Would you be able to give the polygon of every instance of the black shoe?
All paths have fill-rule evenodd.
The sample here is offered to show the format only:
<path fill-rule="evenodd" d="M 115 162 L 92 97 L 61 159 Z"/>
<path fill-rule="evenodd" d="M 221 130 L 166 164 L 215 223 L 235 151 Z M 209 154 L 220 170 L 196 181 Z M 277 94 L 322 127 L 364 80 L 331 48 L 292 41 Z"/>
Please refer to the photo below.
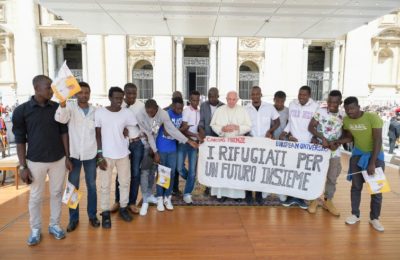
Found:
<path fill-rule="evenodd" d="M 256 197 L 255 199 L 258 205 L 260 205 L 260 206 L 264 204 L 264 199 L 262 197 L 262 193 L 260 192 L 256 192 Z"/>
<path fill-rule="evenodd" d="M 181 196 L 182 194 L 182 192 L 178 189 L 174 190 L 172 192 L 173 197 L 174 196 Z"/>
<path fill-rule="evenodd" d="M 127 222 L 131 222 L 133 219 L 133 218 L 128 211 L 128 208 L 126 207 L 122 208 L 120 208 L 119 213 L 122 219 Z"/>
<path fill-rule="evenodd" d="M 79 223 L 79 221 L 72 221 L 71 223 L 70 221 L 67 227 L 67 232 L 71 232 L 75 230 L 77 227 Z"/>
<path fill-rule="evenodd" d="M 233 200 L 236 201 L 234 202 L 240 203 L 244 200 L 242 199 L 238 198 Z"/>
<path fill-rule="evenodd" d="M 220 197 L 222 198 L 218 198 L 217 201 L 221 203 L 225 202 L 227 199 L 226 197 Z"/>
<path fill-rule="evenodd" d="M 110 211 L 105 211 L 101 214 L 102 216 L 102 227 L 108 229 L 112 228 L 111 227 Z"/>
<path fill-rule="evenodd" d="M 248 205 L 252 205 L 253 203 L 253 197 L 251 196 L 247 196 L 245 199 L 245 200 L 247 204 Z"/>
<path fill-rule="evenodd" d="M 204 191 L 204 196 L 209 196 L 210 194 L 210 187 L 206 187 Z"/>
<path fill-rule="evenodd" d="M 90 219 L 89 220 L 89 224 L 90 222 L 91 226 L 96 228 L 100 226 L 100 222 L 97 217 L 95 217 Z"/>

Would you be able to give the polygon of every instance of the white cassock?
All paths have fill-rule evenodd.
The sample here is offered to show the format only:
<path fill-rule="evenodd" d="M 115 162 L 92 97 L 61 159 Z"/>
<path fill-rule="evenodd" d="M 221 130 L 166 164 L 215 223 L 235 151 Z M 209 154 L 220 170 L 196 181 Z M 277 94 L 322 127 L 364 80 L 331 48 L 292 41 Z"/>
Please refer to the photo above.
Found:
<path fill-rule="evenodd" d="M 223 105 L 216 110 L 212 118 L 210 125 L 215 133 L 222 137 L 226 137 L 241 136 L 247 133 L 251 130 L 251 121 L 249 116 L 245 108 L 236 104 L 234 108 L 231 108 L 227 105 Z M 211 196 L 217 196 L 217 198 L 225 197 L 237 199 L 238 198 L 242 199 L 245 198 L 245 191 L 241 190 L 225 188 L 217 188 L 211 187 Z M 230 124 L 239 125 L 239 130 L 232 132 L 222 132 L 223 127 Z"/>

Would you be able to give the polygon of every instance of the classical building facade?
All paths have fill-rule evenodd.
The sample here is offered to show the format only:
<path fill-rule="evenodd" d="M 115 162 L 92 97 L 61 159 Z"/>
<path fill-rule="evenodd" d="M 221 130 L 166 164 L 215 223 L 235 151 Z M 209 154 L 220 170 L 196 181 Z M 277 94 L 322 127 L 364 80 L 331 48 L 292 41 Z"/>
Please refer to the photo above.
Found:
<path fill-rule="evenodd" d="M 340 89 L 346 96 L 357 95 L 364 103 L 393 104 L 400 96 L 400 12 L 389 14 L 359 28 L 337 39 L 328 40 L 239 37 L 224 37 L 190 38 L 183 36 L 158 36 L 86 35 L 57 16 L 32 1 L 9 0 L 0 2 L 0 102 L 11 105 L 26 100 L 33 92 L 31 81 L 36 74 L 47 74 L 53 79 L 65 59 L 69 67 L 79 80 L 87 81 L 91 85 L 93 103 L 107 103 L 107 90 L 112 86 L 122 86 L 127 82 L 134 82 L 139 88 L 139 97 L 143 99 L 154 98 L 162 105 L 169 104 L 172 91 L 180 90 L 186 99 L 191 91 L 197 88 L 205 97 L 209 87 L 218 87 L 222 96 L 231 90 L 237 90 L 244 103 L 248 100 L 251 86 L 258 85 L 262 88 L 265 100 L 271 100 L 275 91 L 282 90 L 286 92 L 289 100 L 295 98 L 299 87 L 306 84 L 312 87 L 314 100 L 323 100 L 331 89 Z"/>

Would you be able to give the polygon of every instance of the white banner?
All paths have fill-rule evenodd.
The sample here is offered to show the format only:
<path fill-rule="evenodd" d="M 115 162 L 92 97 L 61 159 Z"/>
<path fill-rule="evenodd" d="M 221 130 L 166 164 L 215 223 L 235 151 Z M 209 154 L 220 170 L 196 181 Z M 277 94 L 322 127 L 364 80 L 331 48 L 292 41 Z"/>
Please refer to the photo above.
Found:
<path fill-rule="evenodd" d="M 319 145 L 273 140 L 265 138 L 251 137 L 211 137 L 207 136 L 203 144 L 200 144 L 197 174 L 199 182 L 205 186 L 223 188 L 231 188 L 235 189 L 257 191 L 287 195 L 308 200 L 312 200 L 317 198 L 323 193 L 331 152 Z"/>

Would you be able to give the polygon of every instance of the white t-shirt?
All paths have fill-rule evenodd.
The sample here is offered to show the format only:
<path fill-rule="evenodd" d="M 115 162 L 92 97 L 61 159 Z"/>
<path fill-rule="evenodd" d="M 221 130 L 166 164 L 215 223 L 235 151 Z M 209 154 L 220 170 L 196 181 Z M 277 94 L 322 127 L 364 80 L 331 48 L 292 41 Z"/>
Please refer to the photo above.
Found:
<path fill-rule="evenodd" d="M 312 134 L 308 130 L 308 126 L 314 114 L 317 110 L 319 108 L 319 104 L 310 98 L 308 102 L 304 105 L 301 105 L 297 99 L 292 101 L 289 106 L 289 121 L 284 131 L 288 133 L 290 132 L 299 142 L 307 143 L 311 143 Z"/>
<path fill-rule="evenodd" d="M 214 106 L 210 104 L 211 114 L 212 117 L 214 114 L 214 113 L 218 107 L 216 106 Z"/>
<path fill-rule="evenodd" d="M 188 130 L 192 133 L 197 134 L 198 132 L 198 126 L 200 118 L 200 110 L 198 109 L 195 110 L 192 106 L 188 106 L 183 110 L 182 117 L 182 121 L 187 123 L 189 125 L 189 129 Z M 192 139 L 194 138 L 192 137 L 191 137 Z"/>
<path fill-rule="evenodd" d="M 129 143 L 128 139 L 124 137 L 123 132 L 124 128 L 130 125 L 137 125 L 137 121 L 134 115 L 129 109 L 125 108 L 121 108 L 121 110 L 117 112 L 112 112 L 105 108 L 98 108 L 95 113 L 95 126 L 101 128 L 102 142 L 102 146 L 103 156 L 108 158 L 115 159 L 120 159 L 125 157 L 130 154 L 128 147 Z"/>
<path fill-rule="evenodd" d="M 271 127 L 271 121 L 275 120 L 279 118 L 279 114 L 273 105 L 265 102 L 262 102 L 258 110 L 251 103 L 246 106 L 246 109 L 250 117 L 252 124 L 251 130 L 250 132 L 251 136 L 256 137 L 265 137 L 266 133 Z"/>
<path fill-rule="evenodd" d="M 127 128 L 129 132 L 129 138 L 132 139 L 139 137 L 141 132 L 138 125 L 129 125 Z M 129 106 L 129 108 L 128 109 L 134 114 L 135 118 L 138 112 L 139 113 L 140 110 L 144 108 L 144 104 L 140 100 L 136 100 L 134 104 Z M 127 108 L 127 104 L 124 102 L 122 106 L 123 108 Z"/>

